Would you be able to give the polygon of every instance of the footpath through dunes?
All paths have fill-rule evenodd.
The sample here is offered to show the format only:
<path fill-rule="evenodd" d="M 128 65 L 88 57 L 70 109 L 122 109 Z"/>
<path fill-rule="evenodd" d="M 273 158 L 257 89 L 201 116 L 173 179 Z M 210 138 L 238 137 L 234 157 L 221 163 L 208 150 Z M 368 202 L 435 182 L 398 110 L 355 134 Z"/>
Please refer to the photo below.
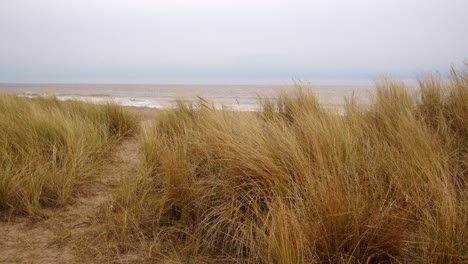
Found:
<path fill-rule="evenodd" d="M 113 149 L 112 156 L 107 159 L 98 177 L 87 185 L 85 193 L 75 198 L 73 203 L 61 209 L 46 209 L 47 219 L 37 220 L 20 216 L 12 217 L 10 221 L 0 221 L 0 263 L 98 263 L 101 261 L 89 257 L 88 248 L 78 246 L 83 234 L 92 227 L 93 222 L 100 209 L 111 197 L 113 190 L 119 185 L 122 177 L 132 177 L 137 174 L 139 166 L 139 147 L 136 135 L 121 140 Z M 138 115 L 140 126 L 149 123 L 149 113 L 154 114 L 154 111 L 127 109 L 131 112 L 138 111 Z"/>

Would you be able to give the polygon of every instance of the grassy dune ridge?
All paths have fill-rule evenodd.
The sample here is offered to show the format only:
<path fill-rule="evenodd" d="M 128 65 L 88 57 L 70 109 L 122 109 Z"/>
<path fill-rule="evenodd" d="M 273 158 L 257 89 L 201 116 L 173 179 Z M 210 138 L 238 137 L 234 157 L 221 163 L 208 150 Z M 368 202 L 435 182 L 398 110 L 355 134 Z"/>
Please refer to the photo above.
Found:
<path fill-rule="evenodd" d="M 22 98 L 11 95 L 0 95 L 0 211 L 10 214 L 18 213 L 38 216 L 42 214 L 41 208 L 63 206 L 69 202 L 72 197 L 83 191 L 80 187 L 91 180 L 95 179 L 100 165 L 109 153 L 111 146 L 121 138 L 135 131 L 136 127 L 136 121 L 120 107 L 112 104 L 101 106 L 79 102 L 61 102 L 54 98 L 42 98 L 32 99 Z"/>
<path fill-rule="evenodd" d="M 468 148 L 468 69 L 454 70 L 448 83 L 435 79 L 423 80 L 417 93 L 409 92 L 402 83 L 381 82 L 371 105 L 363 107 L 353 98 L 348 99 L 344 115 L 323 109 L 314 95 L 307 90 L 298 88 L 295 92 L 279 94 L 276 98 L 261 100 L 262 112 L 246 113 L 212 109 L 206 101 L 190 102 L 180 101 L 176 109 L 162 113 L 154 126 L 145 128 L 142 136 L 143 164 L 139 175 L 125 180 L 101 216 L 96 240 L 113 254 L 136 250 L 148 259 L 211 262 L 294 263 L 374 263 L 378 262 L 433 263 L 461 263 L 468 260 L 467 202 Z"/>

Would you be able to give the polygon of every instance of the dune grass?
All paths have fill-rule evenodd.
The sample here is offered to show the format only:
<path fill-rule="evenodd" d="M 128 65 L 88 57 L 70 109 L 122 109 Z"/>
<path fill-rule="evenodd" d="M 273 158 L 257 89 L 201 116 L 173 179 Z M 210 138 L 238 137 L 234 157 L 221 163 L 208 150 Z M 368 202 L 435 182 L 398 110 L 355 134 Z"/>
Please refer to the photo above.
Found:
<path fill-rule="evenodd" d="M 142 136 L 143 164 L 139 175 L 126 180 L 102 213 L 95 241 L 115 255 L 127 252 L 137 252 L 148 259 L 190 262 L 319 263 L 466 263 L 468 248 L 467 214 L 468 210 L 468 70 L 453 71 L 449 83 L 433 79 L 421 81 L 419 92 L 411 92 L 402 84 L 395 82 L 380 82 L 371 106 L 361 106 L 353 97 L 347 101 L 345 115 L 324 110 L 310 91 L 298 88 L 295 92 L 279 94 L 276 98 L 261 100 L 262 112 L 246 113 L 214 109 L 204 102 L 179 102 L 177 108 L 163 113 L 153 127 L 146 128 Z"/>
<path fill-rule="evenodd" d="M 44 98 L 30 99 L 2 94 L 0 98 L 0 212 L 6 216 L 16 214 L 24 214 L 32 216 L 41 216 L 44 208 L 50 208 L 63 206 L 70 202 L 73 197 L 83 190 L 79 188 L 96 177 L 100 165 L 109 153 L 111 146 L 121 138 L 134 132 L 137 124 L 134 118 L 125 112 L 121 107 L 112 104 L 104 105 L 96 105 L 79 102 L 61 102 L 54 98 Z"/>

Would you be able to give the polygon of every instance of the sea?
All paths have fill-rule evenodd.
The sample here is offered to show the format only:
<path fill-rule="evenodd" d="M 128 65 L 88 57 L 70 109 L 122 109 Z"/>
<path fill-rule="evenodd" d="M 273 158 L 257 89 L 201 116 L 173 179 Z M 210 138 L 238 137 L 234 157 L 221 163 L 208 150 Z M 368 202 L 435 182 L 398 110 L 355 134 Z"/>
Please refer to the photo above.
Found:
<path fill-rule="evenodd" d="M 114 102 L 124 106 L 159 108 L 169 108 L 173 107 L 177 99 L 188 100 L 197 100 L 201 98 L 206 101 L 212 102 L 216 108 L 225 107 L 233 110 L 244 111 L 255 111 L 259 109 L 259 98 L 270 98 L 282 91 L 294 90 L 299 86 L 306 90 L 311 90 L 318 98 L 323 107 L 340 109 L 345 105 L 345 98 L 356 97 L 362 104 L 367 104 L 375 89 L 373 85 L 323 85 L 317 86 L 300 84 L 282 85 L 196 85 L 186 84 L 182 85 L 168 84 L 29 84 L 0 84 L 0 93 L 7 93 L 30 98 L 37 97 L 54 96 L 61 100 L 77 100 L 100 104 Z"/>

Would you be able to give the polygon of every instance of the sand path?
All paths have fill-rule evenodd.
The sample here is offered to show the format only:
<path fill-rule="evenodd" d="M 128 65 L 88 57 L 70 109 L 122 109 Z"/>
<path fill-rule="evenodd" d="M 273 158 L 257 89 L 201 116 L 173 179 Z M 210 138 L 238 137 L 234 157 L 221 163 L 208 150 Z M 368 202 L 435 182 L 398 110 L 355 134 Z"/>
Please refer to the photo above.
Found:
<path fill-rule="evenodd" d="M 121 177 L 136 175 L 139 164 L 138 144 L 136 138 L 128 138 L 121 141 L 115 148 L 113 155 L 103 167 L 102 174 L 95 182 L 86 187 L 86 194 L 78 197 L 74 203 L 64 208 L 47 212 L 48 216 L 46 220 L 34 221 L 28 218 L 18 217 L 8 223 L 0 221 L 0 263 L 91 263 L 100 261 L 91 259 L 82 259 L 86 254 L 73 241 L 92 226 L 93 219 L 103 205 L 110 197 L 112 192 L 120 183 Z"/>

